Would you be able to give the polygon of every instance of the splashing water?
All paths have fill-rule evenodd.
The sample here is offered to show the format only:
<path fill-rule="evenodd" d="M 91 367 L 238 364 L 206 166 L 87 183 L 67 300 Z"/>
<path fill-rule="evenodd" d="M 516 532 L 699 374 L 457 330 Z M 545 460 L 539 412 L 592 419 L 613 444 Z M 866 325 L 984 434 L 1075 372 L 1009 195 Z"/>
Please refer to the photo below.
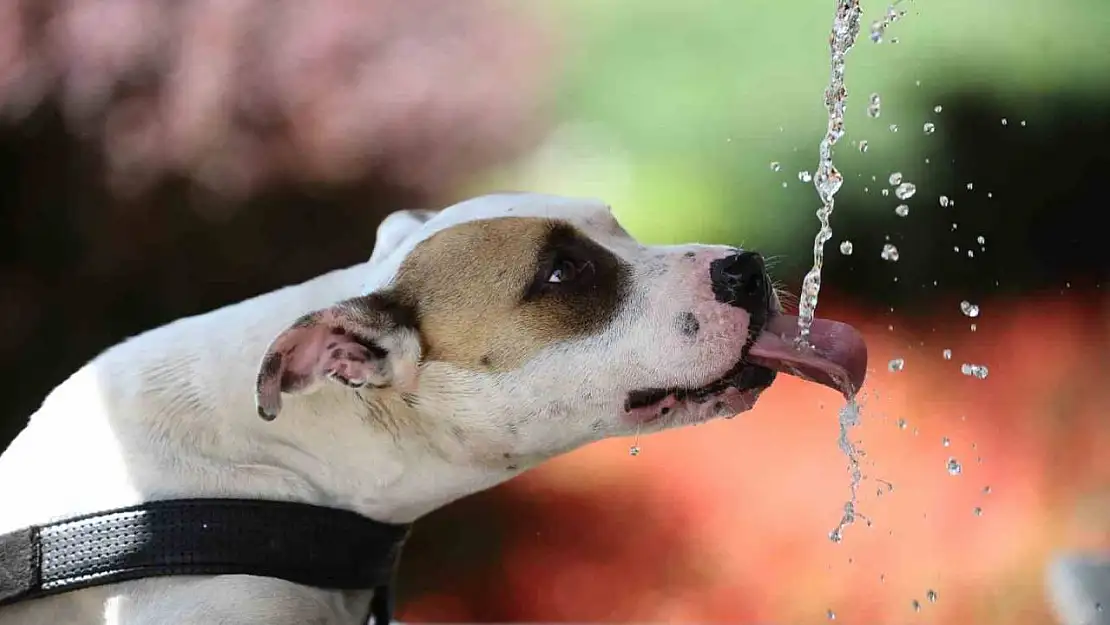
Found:
<path fill-rule="evenodd" d="M 962 472 L 962 466 L 958 460 L 953 457 L 949 457 L 946 466 L 948 473 L 953 476 L 959 476 Z"/>
<path fill-rule="evenodd" d="M 833 147 L 844 134 L 844 118 L 848 94 L 845 85 L 845 57 L 854 45 L 860 29 L 861 8 L 858 0 L 837 0 L 837 7 L 829 38 L 830 56 L 830 79 L 824 98 L 828 116 L 826 132 L 819 145 L 819 163 L 813 178 L 822 206 L 816 213 L 821 225 L 813 247 L 814 262 L 811 269 L 804 278 L 799 308 L 799 331 L 797 342 L 799 346 L 808 345 L 808 338 L 818 300 L 824 256 L 824 244 L 833 236 L 829 220 L 835 205 L 834 198 L 843 183 L 843 178 L 832 162 Z"/>
<path fill-rule="evenodd" d="M 980 379 L 984 379 L 988 377 L 989 371 L 988 367 L 984 365 L 969 363 L 965 363 L 961 365 L 961 373 L 966 376 L 974 377 Z"/>
<path fill-rule="evenodd" d="M 883 247 L 880 253 L 880 257 L 884 260 L 890 262 L 896 262 L 900 259 L 900 254 L 896 246 L 887 242 Z"/>
<path fill-rule="evenodd" d="M 634 457 L 637 456 L 641 453 L 641 449 L 639 445 L 640 428 L 640 424 L 638 422 L 635 434 L 633 443 L 629 449 L 629 455 Z"/>
<path fill-rule="evenodd" d="M 870 39 L 875 43 L 882 43 L 885 32 L 888 27 L 906 15 L 906 11 L 896 9 L 897 5 L 903 0 L 896 0 L 893 4 L 889 6 L 886 13 L 883 18 L 872 23 L 870 29 Z M 897 38 L 892 38 L 890 43 L 897 43 Z"/>
<path fill-rule="evenodd" d="M 841 451 L 847 456 L 849 463 L 850 487 L 850 498 L 843 506 L 843 515 L 836 528 L 828 534 L 831 541 L 838 543 L 842 540 L 845 528 L 855 522 L 857 514 L 855 510 L 859 485 L 862 479 L 862 471 L 860 467 L 860 454 L 858 449 L 849 437 L 849 429 L 859 424 L 860 408 L 856 400 L 852 399 L 839 411 L 839 432 L 838 445 Z"/>
<path fill-rule="evenodd" d="M 913 197 L 916 192 L 916 187 L 913 183 L 906 182 L 899 184 L 895 190 L 895 196 L 901 200 L 907 200 Z"/>
<path fill-rule="evenodd" d="M 867 113 L 870 118 L 879 118 L 881 114 L 881 98 L 879 94 L 873 93 L 870 97 L 868 102 Z"/>

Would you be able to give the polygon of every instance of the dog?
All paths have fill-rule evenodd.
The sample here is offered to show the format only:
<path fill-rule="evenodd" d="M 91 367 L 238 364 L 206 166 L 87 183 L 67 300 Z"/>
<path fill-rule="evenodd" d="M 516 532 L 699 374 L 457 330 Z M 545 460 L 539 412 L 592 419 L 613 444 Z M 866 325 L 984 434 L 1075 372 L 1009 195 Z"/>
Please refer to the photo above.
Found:
<path fill-rule="evenodd" d="M 749 411 L 779 372 L 797 375 L 850 395 L 863 384 L 867 349 L 858 331 L 843 323 L 817 319 L 804 347 L 797 344 L 797 317 L 785 314 L 760 254 L 731 247 L 708 245 L 645 246 L 630 236 L 601 201 L 532 194 L 498 194 L 471 199 L 439 211 L 401 211 L 382 221 L 370 261 L 137 335 L 107 350 L 53 390 L 0 459 L 0 534 L 34 524 L 156 500 L 196 497 L 263 498 L 335 506 L 385 523 L 408 523 L 454 500 L 499 484 L 553 457 L 606 437 L 646 434 Z M 0 625 L 38 623 L 75 625 L 364 624 L 368 592 L 326 590 L 256 575 L 154 577 L 89 588 L 0 607 Z"/>

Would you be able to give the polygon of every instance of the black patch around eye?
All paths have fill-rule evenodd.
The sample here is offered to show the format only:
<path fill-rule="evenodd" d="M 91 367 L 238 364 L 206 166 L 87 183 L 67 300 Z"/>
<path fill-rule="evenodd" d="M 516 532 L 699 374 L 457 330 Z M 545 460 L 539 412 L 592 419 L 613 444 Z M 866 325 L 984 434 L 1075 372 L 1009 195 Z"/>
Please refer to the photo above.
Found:
<path fill-rule="evenodd" d="M 567 224 L 554 223 L 537 257 L 536 270 L 533 280 L 526 290 L 523 299 L 527 301 L 536 299 L 550 293 L 569 292 L 589 289 L 597 276 L 599 268 L 598 261 L 613 258 L 612 254 Z M 562 282 L 549 282 L 550 277 L 558 270 L 565 274 Z"/>
<path fill-rule="evenodd" d="M 533 309 L 532 320 L 538 322 L 540 317 L 547 319 L 546 323 L 557 325 L 571 335 L 590 334 L 607 325 L 614 319 L 628 296 L 632 272 L 628 266 L 612 252 L 567 223 L 553 222 L 544 242 L 537 255 L 533 279 L 522 295 L 521 303 Z M 555 268 L 564 263 L 572 264 L 574 268 L 572 279 L 565 282 L 547 282 Z"/>

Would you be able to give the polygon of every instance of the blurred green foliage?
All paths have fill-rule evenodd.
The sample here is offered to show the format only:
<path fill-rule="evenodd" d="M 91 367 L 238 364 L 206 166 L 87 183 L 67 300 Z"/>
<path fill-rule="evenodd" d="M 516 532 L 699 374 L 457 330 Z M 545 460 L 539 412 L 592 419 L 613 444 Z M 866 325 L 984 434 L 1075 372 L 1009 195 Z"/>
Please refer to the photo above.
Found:
<path fill-rule="evenodd" d="M 835 6 L 833 0 L 559 0 L 541 5 L 564 39 L 565 66 L 556 90 L 556 133 L 537 158 L 479 182 L 482 187 L 517 188 L 605 198 L 632 233 L 650 242 L 700 241 L 741 244 L 807 258 L 816 226 L 817 197 L 812 185 L 799 181 L 798 172 L 813 170 L 825 122 L 823 94 L 829 71 L 827 40 Z M 848 62 L 849 108 L 846 135 L 837 146 L 836 161 L 847 180 L 833 219 L 834 230 L 848 212 L 891 210 L 899 202 L 878 192 L 892 171 L 903 171 L 920 186 L 950 161 L 934 158 L 931 168 L 924 165 L 923 150 L 943 154 L 945 113 L 933 111 L 946 92 L 969 91 L 997 99 L 1000 110 L 1012 110 L 1014 123 L 1038 110 L 1038 94 L 1070 92 L 1076 97 L 1106 97 L 1110 87 L 1110 4 L 1104 0 L 1067 0 L 1048 4 L 1037 0 L 906 0 L 898 6 L 909 13 L 890 27 L 880 45 L 868 40 L 869 23 L 882 17 L 888 4 L 864 0 L 864 24 Z M 877 120 L 864 114 L 870 93 L 882 95 L 882 115 Z M 934 121 L 938 132 L 926 137 L 921 126 Z M 861 138 L 869 143 L 866 155 L 855 147 Z M 781 171 L 772 171 L 771 161 L 781 162 Z M 858 194 L 870 183 L 870 195 Z"/>

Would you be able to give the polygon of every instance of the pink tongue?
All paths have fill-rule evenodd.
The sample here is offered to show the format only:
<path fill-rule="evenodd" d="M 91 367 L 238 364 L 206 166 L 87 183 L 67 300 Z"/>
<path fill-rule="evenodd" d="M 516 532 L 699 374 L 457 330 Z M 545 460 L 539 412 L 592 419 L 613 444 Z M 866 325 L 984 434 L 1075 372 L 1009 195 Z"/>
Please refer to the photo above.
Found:
<path fill-rule="evenodd" d="M 814 319 L 808 342 L 811 347 L 800 350 L 794 346 L 794 340 L 798 333 L 798 317 L 790 315 L 778 315 L 770 320 L 748 352 L 748 362 L 825 385 L 839 391 L 849 400 L 861 388 L 865 378 L 867 363 L 867 349 L 862 336 L 856 329 L 847 324 L 830 320 Z"/>

